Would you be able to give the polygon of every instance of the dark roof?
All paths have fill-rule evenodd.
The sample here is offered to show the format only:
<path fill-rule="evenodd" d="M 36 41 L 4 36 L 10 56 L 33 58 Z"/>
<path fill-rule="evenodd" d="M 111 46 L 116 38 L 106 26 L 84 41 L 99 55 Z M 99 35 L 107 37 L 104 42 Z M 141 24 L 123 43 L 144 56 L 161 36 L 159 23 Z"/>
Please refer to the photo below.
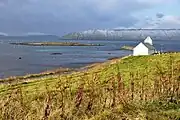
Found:
<path fill-rule="evenodd" d="M 147 48 L 151 50 L 155 50 L 155 47 L 152 45 L 148 43 L 143 43 Z"/>

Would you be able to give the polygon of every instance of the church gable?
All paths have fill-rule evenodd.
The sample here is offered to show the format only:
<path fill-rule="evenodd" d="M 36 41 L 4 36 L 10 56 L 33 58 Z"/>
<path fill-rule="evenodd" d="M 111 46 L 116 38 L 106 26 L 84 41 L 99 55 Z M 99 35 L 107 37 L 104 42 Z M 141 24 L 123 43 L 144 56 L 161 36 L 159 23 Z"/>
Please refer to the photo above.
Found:
<path fill-rule="evenodd" d="M 151 37 L 148 36 L 144 41 L 144 43 L 146 43 L 152 45 L 153 45 Z"/>

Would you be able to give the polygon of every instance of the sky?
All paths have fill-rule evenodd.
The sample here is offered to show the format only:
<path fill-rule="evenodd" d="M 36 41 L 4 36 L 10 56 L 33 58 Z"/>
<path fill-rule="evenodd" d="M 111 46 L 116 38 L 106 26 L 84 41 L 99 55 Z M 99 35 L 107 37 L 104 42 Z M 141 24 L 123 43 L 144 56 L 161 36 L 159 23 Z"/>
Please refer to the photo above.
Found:
<path fill-rule="evenodd" d="M 103 29 L 126 28 L 180 28 L 180 0 L 0 0 L 0 33 L 3 34 L 14 35 L 37 34 L 46 34 L 63 35 L 72 32 L 82 31 L 92 29 Z"/>

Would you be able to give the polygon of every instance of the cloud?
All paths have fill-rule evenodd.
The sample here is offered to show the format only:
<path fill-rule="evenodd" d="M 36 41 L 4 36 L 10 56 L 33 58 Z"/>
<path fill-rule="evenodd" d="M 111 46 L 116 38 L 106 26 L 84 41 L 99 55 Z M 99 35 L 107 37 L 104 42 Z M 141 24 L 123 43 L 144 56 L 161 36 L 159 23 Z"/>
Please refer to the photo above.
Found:
<path fill-rule="evenodd" d="M 156 16 L 158 18 L 163 18 L 164 16 L 165 15 L 161 13 L 157 13 Z"/>
<path fill-rule="evenodd" d="M 159 4 L 172 2 L 173 1 L 177 1 L 175 0 L 138 0 L 139 2 L 153 5 Z"/>
<path fill-rule="evenodd" d="M 143 28 L 158 29 L 166 29 L 170 28 L 179 29 L 180 27 L 180 16 L 166 15 L 161 14 L 159 15 L 157 15 L 157 13 L 155 18 L 147 18 L 144 20 L 139 20 L 139 22 L 132 27 L 139 28 Z"/>
<path fill-rule="evenodd" d="M 168 15 L 166 16 L 165 16 L 161 19 L 159 20 L 158 25 L 159 28 L 180 28 L 180 16 L 176 16 Z"/>
<path fill-rule="evenodd" d="M 120 26 L 123 27 L 130 27 L 135 25 L 140 19 L 135 17 L 132 15 L 137 12 L 140 12 L 146 9 L 151 9 L 154 5 L 158 5 L 162 3 L 171 2 L 168 0 L 165 2 L 162 0 L 115 0 L 58 0 L 0 0 L 0 31 L 12 34 L 18 34 L 31 32 L 33 33 L 37 33 L 64 34 L 69 32 L 78 31 L 96 28 L 112 28 Z M 158 14 L 157 17 L 163 17 L 162 15 Z M 173 1 L 175 0 L 170 0 Z"/>

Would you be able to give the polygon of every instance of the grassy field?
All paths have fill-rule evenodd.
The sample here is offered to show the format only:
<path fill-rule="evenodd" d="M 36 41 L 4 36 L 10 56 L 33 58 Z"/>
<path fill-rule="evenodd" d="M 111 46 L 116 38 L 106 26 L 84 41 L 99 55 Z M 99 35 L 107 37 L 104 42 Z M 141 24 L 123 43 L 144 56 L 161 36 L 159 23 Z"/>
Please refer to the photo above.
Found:
<path fill-rule="evenodd" d="M 116 59 L 105 62 L 92 65 L 82 71 L 77 72 L 73 72 L 69 74 L 57 74 L 44 77 L 37 77 L 27 81 L 25 76 L 23 83 L 23 78 L 19 79 L 13 79 L 15 82 L 3 84 L 0 85 L 0 119 L 5 120 L 58 120 L 84 120 L 82 119 L 91 120 L 140 120 L 180 120 L 180 53 L 173 53 L 171 54 L 166 54 L 150 56 L 125 57 L 121 59 Z"/>

